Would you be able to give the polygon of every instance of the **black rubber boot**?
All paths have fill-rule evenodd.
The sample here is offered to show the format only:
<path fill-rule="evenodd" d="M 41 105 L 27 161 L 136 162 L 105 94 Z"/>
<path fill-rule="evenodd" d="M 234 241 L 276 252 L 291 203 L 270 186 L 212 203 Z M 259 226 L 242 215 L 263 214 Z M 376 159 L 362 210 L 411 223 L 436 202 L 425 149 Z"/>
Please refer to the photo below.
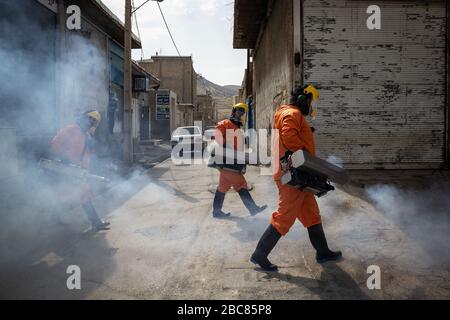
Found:
<path fill-rule="evenodd" d="M 328 247 L 327 241 L 323 229 L 322 224 L 318 224 L 308 228 L 308 232 L 310 240 L 313 246 L 316 250 L 316 261 L 319 263 L 323 263 L 328 261 L 332 261 L 340 259 L 342 255 L 341 251 L 337 251 L 335 252 L 331 251 Z"/>
<path fill-rule="evenodd" d="M 104 221 L 99 218 L 97 213 L 92 203 L 88 202 L 82 205 L 82 206 L 87 215 L 89 220 L 91 223 L 92 229 L 97 230 L 107 230 L 111 229 L 109 227 L 110 223 Z"/>
<path fill-rule="evenodd" d="M 246 207 L 249 211 L 251 215 L 255 215 L 263 211 L 267 208 L 267 205 L 260 206 L 256 205 L 256 204 L 251 196 L 250 192 L 246 189 L 242 188 L 244 189 L 240 189 L 238 193 L 241 199 Z"/>
<path fill-rule="evenodd" d="M 270 224 L 264 233 L 259 241 L 255 250 L 251 257 L 250 261 L 255 264 L 258 264 L 263 270 L 268 271 L 278 271 L 278 267 L 270 262 L 267 257 L 274 247 L 282 235 Z"/>
<path fill-rule="evenodd" d="M 221 191 L 216 190 L 216 191 L 213 203 L 213 217 L 218 218 L 224 218 L 230 216 L 230 213 L 226 213 L 222 211 L 222 207 L 224 202 L 225 197 L 225 193 L 219 192 Z"/>

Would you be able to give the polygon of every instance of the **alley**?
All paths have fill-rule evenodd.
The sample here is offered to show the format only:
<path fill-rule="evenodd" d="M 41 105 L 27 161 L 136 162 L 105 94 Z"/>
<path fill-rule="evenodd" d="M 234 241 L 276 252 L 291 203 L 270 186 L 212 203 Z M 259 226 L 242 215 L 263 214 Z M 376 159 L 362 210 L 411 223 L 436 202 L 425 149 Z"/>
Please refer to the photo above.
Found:
<path fill-rule="evenodd" d="M 450 0 L 351 1 L 347 0 L 213 0 L 191 1 L 157 0 L 0 0 L 0 236 L 0 299 L 137 300 L 261 300 L 450 300 Z M 204 152 L 204 163 L 176 163 L 172 157 L 187 157 Z"/>
<path fill-rule="evenodd" d="M 257 216 L 249 216 L 235 192 L 229 192 L 226 197 L 224 208 L 232 212 L 230 219 L 214 219 L 211 214 L 212 190 L 217 182 L 217 171 L 202 165 L 174 166 L 169 158 L 153 168 L 135 175 L 130 180 L 117 185 L 94 201 L 100 213 L 111 220 L 112 230 L 96 233 L 83 232 L 82 214 L 72 213 L 71 224 L 52 234 L 50 239 L 36 237 L 33 252 L 3 264 L 1 298 L 76 299 L 323 299 L 446 299 L 450 298 L 450 265 L 447 256 L 440 260 L 430 254 L 420 241 L 409 235 L 362 197 L 340 189 L 319 200 L 330 246 L 342 250 L 345 258 L 341 261 L 320 266 L 314 261 L 314 253 L 305 231 L 298 222 L 287 236 L 281 240 L 270 257 L 281 267 L 278 273 L 264 273 L 247 261 L 277 204 L 277 193 L 271 176 L 261 175 L 258 167 L 249 167 L 247 178 L 254 187 L 252 193 L 257 202 L 268 204 L 269 208 Z M 382 272 L 381 290 L 368 290 L 366 283 L 368 277 L 367 268 L 370 264 L 379 266 Z M 81 268 L 81 290 L 68 290 L 65 283 L 69 276 L 65 271 L 70 264 Z"/>

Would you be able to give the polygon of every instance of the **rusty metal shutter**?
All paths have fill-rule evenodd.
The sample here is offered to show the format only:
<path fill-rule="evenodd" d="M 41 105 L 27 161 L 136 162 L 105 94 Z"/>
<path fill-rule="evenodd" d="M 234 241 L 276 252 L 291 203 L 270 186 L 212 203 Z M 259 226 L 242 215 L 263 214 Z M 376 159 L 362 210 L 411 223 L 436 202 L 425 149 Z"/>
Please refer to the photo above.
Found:
<path fill-rule="evenodd" d="M 366 22 L 369 15 L 365 12 L 374 1 L 328 0 L 303 0 L 304 62 L 304 82 L 316 84 L 320 88 L 321 96 L 319 114 L 313 125 L 317 127 L 316 140 L 319 156 L 326 159 L 330 156 L 339 157 L 347 168 L 386 168 L 407 169 L 438 168 L 444 166 L 445 138 L 446 16 L 445 1 L 377 1 L 381 9 L 381 30 L 368 30 Z"/>

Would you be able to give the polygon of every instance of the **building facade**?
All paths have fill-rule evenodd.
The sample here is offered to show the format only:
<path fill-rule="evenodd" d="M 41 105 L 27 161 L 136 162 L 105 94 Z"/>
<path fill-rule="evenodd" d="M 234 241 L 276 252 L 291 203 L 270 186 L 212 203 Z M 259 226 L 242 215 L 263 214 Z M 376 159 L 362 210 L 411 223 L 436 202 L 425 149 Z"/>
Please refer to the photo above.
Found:
<path fill-rule="evenodd" d="M 150 96 L 150 115 L 151 139 L 170 140 L 171 133 L 175 129 L 177 101 L 177 96 L 175 92 L 168 90 L 161 89 L 150 93 L 149 98 Z"/>
<path fill-rule="evenodd" d="M 184 56 L 180 57 L 176 56 L 152 56 L 151 59 L 146 60 L 142 60 L 138 62 L 145 70 L 154 75 L 160 80 L 160 89 L 168 89 L 173 91 L 177 94 L 178 102 L 181 103 L 186 103 L 195 105 L 197 90 L 196 74 L 193 65 L 192 57 L 188 56 Z"/>
<path fill-rule="evenodd" d="M 290 92 L 294 86 L 310 83 L 318 87 L 321 93 L 319 113 L 314 121 L 315 135 L 319 156 L 326 159 L 330 156 L 338 157 L 347 168 L 422 169 L 449 168 L 448 94 L 448 27 L 449 4 L 442 0 L 416 1 L 385 1 L 317 0 L 261 1 L 235 0 L 234 48 L 248 49 L 252 60 L 248 66 L 253 74 L 252 87 L 256 116 L 255 123 L 257 128 L 271 128 L 274 111 L 278 105 L 288 102 Z M 367 13 L 368 8 L 375 3 L 380 10 L 381 29 L 368 28 L 368 21 L 373 13 Z M 260 22 L 250 25 L 250 20 Z"/>
<path fill-rule="evenodd" d="M 123 45 L 124 27 L 120 20 L 113 14 L 98 0 L 83 1 L 79 0 L 68 1 L 19 0 L 0 3 L 0 15 L 2 26 L 0 33 L 1 42 L 0 53 L 3 62 L 7 62 L 0 75 L 2 83 L 10 83 L 0 87 L 0 96 L 2 101 L 0 126 L 12 127 L 16 134 L 15 143 L 21 159 L 36 160 L 43 156 L 48 157 L 50 141 L 59 129 L 73 121 L 83 112 L 94 109 L 101 113 L 102 120 L 96 132 L 98 142 L 98 156 L 112 160 L 120 160 L 123 155 Z M 80 28 L 69 29 L 66 23 L 70 15 L 66 11 L 69 5 L 78 5 L 81 15 Z M 135 64 L 133 70 L 133 77 L 147 77 L 147 90 L 159 85 L 159 80 Z M 139 39 L 132 35 L 132 48 L 141 48 Z M 140 98 L 143 92 L 134 92 L 135 98 Z M 8 112 L 4 108 L 10 109 L 14 105 L 14 113 Z M 26 94 L 19 88 L 28 87 Z"/>
<path fill-rule="evenodd" d="M 214 126 L 217 122 L 217 113 L 216 106 L 215 102 L 213 98 L 210 94 L 206 94 L 202 95 L 197 95 L 195 108 L 194 113 L 194 122 L 201 122 L 204 129 L 209 126 Z"/>

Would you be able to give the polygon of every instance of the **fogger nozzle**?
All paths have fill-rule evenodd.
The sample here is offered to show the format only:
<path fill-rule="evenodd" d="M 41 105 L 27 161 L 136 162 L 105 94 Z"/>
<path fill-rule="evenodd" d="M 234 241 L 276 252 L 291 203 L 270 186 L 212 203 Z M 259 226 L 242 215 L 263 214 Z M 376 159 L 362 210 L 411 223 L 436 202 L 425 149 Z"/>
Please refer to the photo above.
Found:
<path fill-rule="evenodd" d="M 63 163 L 62 161 L 45 159 L 41 158 L 39 162 L 39 167 L 56 173 L 82 180 L 88 180 L 101 182 L 109 184 L 110 180 L 104 177 L 92 174 L 88 170 L 76 165 Z"/>

